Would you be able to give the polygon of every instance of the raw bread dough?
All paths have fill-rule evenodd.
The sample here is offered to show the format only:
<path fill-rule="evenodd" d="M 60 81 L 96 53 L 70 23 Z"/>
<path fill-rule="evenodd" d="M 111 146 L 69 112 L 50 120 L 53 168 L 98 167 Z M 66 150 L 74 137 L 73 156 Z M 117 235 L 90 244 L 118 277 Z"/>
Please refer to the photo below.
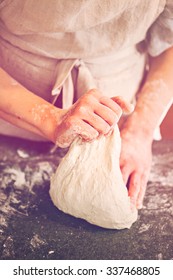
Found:
<path fill-rule="evenodd" d="M 121 140 L 118 127 L 116 125 L 114 132 L 108 137 L 103 137 L 91 143 L 83 142 L 79 138 L 73 142 L 66 156 L 63 158 L 51 180 L 50 195 L 54 204 L 61 210 L 76 217 L 85 219 L 90 223 L 106 228 L 117 229 L 129 228 L 137 218 L 137 210 L 132 207 L 128 195 L 127 189 L 123 182 L 122 175 L 119 166 L 119 160 L 121 145 Z"/>

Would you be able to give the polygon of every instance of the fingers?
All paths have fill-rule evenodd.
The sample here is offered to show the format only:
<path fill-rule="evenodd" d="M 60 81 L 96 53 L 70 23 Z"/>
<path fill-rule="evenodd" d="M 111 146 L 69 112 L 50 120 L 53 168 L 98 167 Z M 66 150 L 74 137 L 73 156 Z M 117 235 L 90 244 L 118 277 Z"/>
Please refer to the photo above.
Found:
<path fill-rule="evenodd" d="M 116 107 L 118 107 L 115 112 L 115 109 L 114 111 L 104 105 L 100 104 L 97 104 L 99 105 L 95 108 L 94 113 L 98 115 L 103 119 L 110 125 L 108 126 L 114 126 L 118 121 L 121 116 L 122 112 L 121 108 L 118 106 Z"/>
<path fill-rule="evenodd" d="M 95 139 L 100 135 L 109 135 L 112 131 L 115 125 L 118 121 L 122 114 L 122 109 L 129 112 L 131 109 L 131 105 L 125 101 L 120 97 L 109 98 L 104 96 L 96 89 L 92 89 L 81 97 L 68 111 L 63 118 L 61 123 L 57 126 L 56 137 L 57 141 L 55 142 L 61 147 L 68 147 L 77 136 L 78 135 L 82 137 L 86 141 L 91 141 Z"/>
<path fill-rule="evenodd" d="M 138 195 L 140 190 L 141 184 L 141 174 L 135 172 L 131 174 L 128 187 L 128 193 L 130 197 L 131 202 L 136 206 L 137 206 L 136 204 Z"/>
<path fill-rule="evenodd" d="M 131 203 L 136 206 L 136 203 L 137 199 L 140 189 L 140 182 L 141 184 L 140 174 L 133 171 L 133 167 L 128 164 L 125 161 L 120 167 L 121 169 L 123 180 L 128 189 L 128 194 L 130 197 Z"/>
<path fill-rule="evenodd" d="M 110 110 L 111 111 L 114 112 L 114 118 L 115 118 L 114 122 L 118 122 L 118 121 L 122 114 L 122 110 L 120 106 L 112 99 L 104 96 L 103 95 L 100 99 L 100 104 L 104 105 L 104 107 L 102 106 L 100 106 L 100 109 L 104 110 L 102 109 L 105 108 L 107 111 L 108 114 Z M 109 111 L 107 110 L 109 109 Z"/>
<path fill-rule="evenodd" d="M 135 205 L 137 209 L 141 209 L 143 206 L 143 201 L 146 190 L 146 186 L 147 184 L 148 178 L 147 174 L 143 174 L 135 172 L 131 174 L 129 182 L 128 191 L 130 197 L 131 203 Z"/>
<path fill-rule="evenodd" d="M 56 132 L 56 145 L 62 148 L 64 148 L 69 147 L 74 140 L 77 136 L 81 136 L 85 141 L 90 141 L 97 138 L 99 134 L 93 127 L 79 119 L 77 119 L 74 117 L 69 117 L 61 123 L 58 127 L 58 128 Z"/>
<path fill-rule="evenodd" d="M 99 134 L 97 130 L 96 130 L 91 126 L 88 124 L 84 122 L 82 122 L 81 125 L 81 129 L 80 133 L 78 129 L 77 132 L 78 134 L 79 132 L 79 134 L 83 140 L 87 141 L 88 142 L 89 142 L 97 138 L 98 138 Z"/>
<path fill-rule="evenodd" d="M 142 172 L 137 171 L 133 171 L 133 167 L 126 164 L 122 166 L 121 165 L 121 169 L 123 180 L 128 189 L 128 194 L 130 197 L 131 203 L 136 206 L 137 209 L 141 209 L 143 206 L 143 200 L 145 195 L 146 187 L 148 179 L 148 175 L 147 173 L 143 174 Z"/>
<path fill-rule="evenodd" d="M 88 132 L 88 126 L 90 126 L 92 130 L 95 129 L 99 134 L 103 134 L 104 135 L 108 133 L 109 132 L 114 121 L 114 116 L 110 116 L 112 115 L 106 117 L 106 120 L 102 117 L 97 114 L 93 111 L 93 108 L 85 106 L 81 104 L 78 107 L 78 103 L 76 107 L 71 114 L 71 118 L 74 118 L 76 122 L 79 120 L 81 121 L 80 124 L 84 123 L 83 124 L 81 127 L 81 129 L 85 129 L 86 127 L 87 131 L 85 132 Z M 109 123 L 107 121 L 108 119 Z M 86 125 L 87 123 L 87 127 Z M 75 122 L 74 123 L 75 125 Z"/>
<path fill-rule="evenodd" d="M 119 105 L 117 105 L 114 101 L 109 98 L 101 96 L 99 92 L 95 90 L 91 90 L 80 98 L 74 105 L 71 111 L 71 115 L 72 115 L 85 122 L 91 126 L 99 132 L 99 134 L 107 135 L 109 132 L 118 121 L 122 113 L 122 111 Z M 101 103 L 103 100 L 103 104 Z"/>
<path fill-rule="evenodd" d="M 131 113 L 134 109 L 134 105 L 126 101 L 126 100 L 119 96 L 115 96 L 117 97 L 113 97 L 112 100 L 118 104 L 125 113 Z"/>
<path fill-rule="evenodd" d="M 123 179 L 123 180 L 125 184 L 126 186 L 130 177 L 130 175 L 132 171 L 131 169 L 133 169 L 128 165 L 122 165 L 120 166 Z"/>
<path fill-rule="evenodd" d="M 120 97 L 116 97 L 112 98 L 112 99 L 102 95 L 101 94 L 98 90 L 94 89 L 92 89 L 81 97 L 76 103 L 75 108 L 76 113 L 80 116 L 79 117 L 88 123 L 96 129 L 100 133 L 105 134 L 109 133 L 109 129 L 110 131 L 114 125 L 118 122 L 122 114 L 122 110 L 123 110 L 128 113 L 132 111 L 132 107 L 133 107 L 131 104 Z"/>
<path fill-rule="evenodd" d="M 93 114 L 89 113 L 87 114 L 89 115 L 87 115 L 82 119 L 91 126 L 101 134 L 105 135 L 106 134 L 109 132 L 111 127 L 110 126 L 105 120 L 96 114 L 92 113 Z"/>
<path fill-rule="evenodd" d="M 109 98 L 101 94 L 98 90 L 94 89 L 88 92 L 88 94 L 92 94 L 99 100 L 100 104 L 104 105 L 107 109 L 108 108 L 116 114 L 116 122 L 118 122 L 118 121 L 121 116 L 123 111 L 126 113 L 131 113 L 134 109 L 134 105 L 127 101 L 123 98 L 121 96 L 117 96 L 115 97 Z"/>
<path fill-rule="evenodd" d="M 143 202 L 146 190 L 147 183 L 149 175 L 149 172 L 145 174 L 142 175 L 144 176 L 141 176 L 141 179 L 140 190 L 138 194 L 138 196 L 136 202 L 137 209 L 141 209 L 143 206 Z"/>

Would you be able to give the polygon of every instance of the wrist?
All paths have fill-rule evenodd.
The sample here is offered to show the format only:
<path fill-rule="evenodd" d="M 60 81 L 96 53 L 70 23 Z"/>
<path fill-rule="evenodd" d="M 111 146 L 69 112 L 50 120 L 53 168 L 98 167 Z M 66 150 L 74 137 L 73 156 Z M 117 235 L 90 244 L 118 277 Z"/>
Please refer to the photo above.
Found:
<path fill-rule="evenodd" d="M 121 131 L 121 135 L 123 138 L 127 138 L 127 139 L 133 135 L 136 139 L 136 140 L 148 142 L 149 144 L 152 143 L 153 139 L 154 130 L 155 130 L 151 125 L 151 124 L 147 122 L 141 114 L 136 109 L 128 118 L 124 124 L 123 125 Z"/>
<path fill-rule="evenodd" d="M 63 117 L 66 112 L 66 110 L 60 109 L 56 107 L 55 107 L 51 104 L 42 104 L 34 107 L 31 112 L 33 120 L 35 124 L 35 125 L 46 138 L 51 141 L 55 143 L 56 143 L 56 133 L 58 125 L 61 123 Z"/>
<path fill-rule="evenodd" d="M 143 87 L 140 91 L 138 95 L 137 103 L 133 112 L 128 118 L 123 127 L 123 130 L 126 129 L 132 134 L 137 136 L 140 139 L 147 139 L 152 143 L 154 133 L 156 129 L 160 124 L 164 117 L 171 103 L 172 98 L 172 94 L 166 84 L 161 78 L 157 80 L 147 81 Z"/>

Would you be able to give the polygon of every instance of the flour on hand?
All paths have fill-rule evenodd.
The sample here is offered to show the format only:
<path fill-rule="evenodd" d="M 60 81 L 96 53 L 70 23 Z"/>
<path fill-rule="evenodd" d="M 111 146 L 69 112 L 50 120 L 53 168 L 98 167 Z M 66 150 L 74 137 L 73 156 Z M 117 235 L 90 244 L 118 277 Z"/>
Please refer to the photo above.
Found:
<path fill-rule="evenodd" d="M 51 180 L 50 195 L 54 204 L 62 211 L 76 217 L 84 219 L 90 223 L 106 228 L 117 229 L 130 228 L 133 222 L 135 222 L 137 218 L 137 211 L 131 204 L 127 189 L 123 181 L 119 165 L 119 161 L 121 146 L 121 140 L 118 127 L 116 126 L 113 133 L 108 137 L 102 136 L 101 138 L 90 143 L 84 142 L 79 138 L 74 141 L 65 157 L 62 160 Z"/>

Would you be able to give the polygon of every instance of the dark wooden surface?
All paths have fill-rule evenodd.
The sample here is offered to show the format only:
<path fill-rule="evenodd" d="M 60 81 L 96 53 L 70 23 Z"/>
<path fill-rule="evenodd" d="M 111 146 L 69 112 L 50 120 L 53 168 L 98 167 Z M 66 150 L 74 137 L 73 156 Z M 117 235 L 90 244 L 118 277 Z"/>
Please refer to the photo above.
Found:
<path fill-rule="evenodd" d="M 4 137 L 0 136 L 0 259 L 101 259 L 133 259 L 173 259 L 173 141 L 165 141 L 155 142 L 153 146 L 153 163 L 144 203 L 144 208 L 140 210 L 137 222 L 128 230 L 106 230 L 90 224 L 84 221 L 70 216 L 63 213 L 53 206 L 49 196 L 49 180 L 51 175 L 55 170 L 61 157 L 64 155 L 64 151 L 58 149 L 55 153 L 51 153 L 52 145 L 48 143 L 39 143 L 21 140 L 16 138 Z"/>

